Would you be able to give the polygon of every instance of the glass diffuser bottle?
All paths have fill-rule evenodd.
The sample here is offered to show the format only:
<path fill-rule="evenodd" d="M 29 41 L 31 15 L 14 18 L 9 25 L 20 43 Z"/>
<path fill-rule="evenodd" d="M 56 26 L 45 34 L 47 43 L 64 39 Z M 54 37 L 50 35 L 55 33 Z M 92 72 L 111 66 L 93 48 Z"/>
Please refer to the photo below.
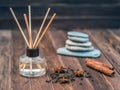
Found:
<path fill-rule="evenodd" d="M 56 13 L 53 14 L 44 30 L 42 32 L 42 29 L 47 18 L 48 14 L 50 10 L 50 9 L 49 7 L 46 13 L 42 23 L 35 39 L 35 41 L 33 41 L 32 33 L 31 28 L 32 30 L 31 25 L 31 7 L 29 4 L 28 9 L 29 18 L 29 22 L 28 24 L 27 16 L 28 15 L 24 14 L 24 18 L 26 25 L 28 33 L 29 41 L 28 40 L 24 32 L 23 33 L 23 29 L 21 27 L 20 23 L 19 23 L 17 18 L 12 8 L 10 8 L 11 14 L 12 14 L 14 19 L 17 24 L 20 31 L 25 41 L 28 48 L 26 48 L 26 54 L 21 56 L 19 59 L 19 71 L 22 76 L 31 77 L 36 77 L 44 75 L 46 72 L 46 63 L 45 58 L 41 57 L 41 55 L 39 55 L 39 48 L 37 48 L 45 34 L 49 29 L 48 29 L 56 15 Z"/>
<path fill-rule="evenodd" d="M 39 54 L 39 48 L 31 49 L 27 48 L 26 50 L 26 54 L 21 56 L 19 59 L 19 71 L 22 76 L 29 77 L 36 77 L 44 75 L 46 72 L 46 63 L 45 58 L 41 57 Z"/>

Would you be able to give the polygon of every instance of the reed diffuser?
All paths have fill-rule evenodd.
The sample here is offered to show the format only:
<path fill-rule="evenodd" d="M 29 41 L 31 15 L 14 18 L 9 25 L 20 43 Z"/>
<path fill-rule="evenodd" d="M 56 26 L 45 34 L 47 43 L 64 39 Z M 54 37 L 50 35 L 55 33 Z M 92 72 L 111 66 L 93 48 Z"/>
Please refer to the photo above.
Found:
<path fill-rule="evenodd" d="M 45 58 L 40 55 L 39 50 L 39 45 L 46 32 L 48 31 L 48 29 L 56 15 L 56 13 L 53 14 L 48 23 L 46 27 L 45 28 L 44 30 L 43 27 L 46 20 L 50 10 L 50 8 L 48 8 L 48 9 L 43 20 L 39 30 L 36 36 L 35 41 L 33 41 L 32 33 L 31 24 L 31 8 L 29 4 L 28 9 L 29 15 L 28 18 L 27 19 L 27 15 L 25 14 L 24 13 L 24 18 L 26 25 L 29 39 L 28 40 L 26 36 L 23 31 L 23 30 L 20 25 L 16 16 L 12 8 L 10 8 L 10 10 L 15 20 L 22 35 L 27 45 L 26 51 L 24 55 L 20 56 L 19 61 L 19 71 L 22 76 L 29 77 L 36 77 L 44 75 L 46 72 L 46 63 Z M 29 21 L 28 23 L 28 19 L 29 18 Z"/>

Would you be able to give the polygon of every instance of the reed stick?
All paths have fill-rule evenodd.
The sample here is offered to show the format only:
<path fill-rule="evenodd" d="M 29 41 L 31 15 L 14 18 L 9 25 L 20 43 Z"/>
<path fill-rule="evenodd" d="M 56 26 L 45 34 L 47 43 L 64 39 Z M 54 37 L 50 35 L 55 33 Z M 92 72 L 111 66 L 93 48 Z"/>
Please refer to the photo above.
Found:
<path fill-rule="evenodd" d="M 26 66 L 26 64 L 24 64 L 22 70 L 23 68 L 23 72 Z"/>
<path fill-rule="evenodd" d="M 18 65 L 20 66 L 18 67 L 22 68 L 24 65 L 24 63 Z"/>
<path fill-rule="evenodd" d="M 41 70 L 42 68 L 40 64 L 36 64 L 39 69 Z"/>
<path fill-rule="evenodd" d="M 28 23 L 27 15 L 25 14 L 24 13 L 24 18 L 26 25 L 28 33 L 30 43 L 29 41 L 30 46 L 31 45 L 30 42 L 32 42 L 32 37 L 30 33 L 30 29 Z M 29 47 L 32 48 L 31 46 Z"/>
<path fill-rule="evenodd" d="M 45 34 L 48 30 L 49 27 L 56 15 L 56 13 L 54 13 L 47 25 L 42 34 L 38 40 L 39 41 L 35 44 L 34 48 L 38 47 L 39 44 Z"/>
<path fill-rule="evenodd" d="M 30 61 L 30 74 L 32 74 L 32 58 Z"/>
<path fill-rule="evenodd" d="M 30 42 L 30 48 L 34 47 L 33 46 L 32 33 L 31 28 L 32 30 L 31 25 L 31 7 L 32 6 L 28 5 L 28 9 L 29 17 L 29 26 L 30 34 L 31 38 L 29 42 Z"/>
<path fill-rule="evenodd" d="M 20 25 L 14 12 L 12 8 L 10 8 L 10 10 L 17 24 L 22 35 L 28 47 L 30 47 L 27 39 Z"/>
<path fill-rule="evenodd" d="M 31 39 L 30 42 L 30 48 L 33 48 L 33 42 L 32 38 L 31 25 L 31 6 L 29 4 L 28 8 L 29 18 L 29 26 Z M 30 60 L 30 74 L 32 74 L 32 60 Z"/>
<path fill-rule="evenodd" d="M 39 30 L 35 40 L 33 46 L 34 48 L 35 46 L 35 45 L 37 42 L 41 32 L 45 22 L 49 13 L 50 9 L 49 7 L 46 13 L 42 23 Z"/>

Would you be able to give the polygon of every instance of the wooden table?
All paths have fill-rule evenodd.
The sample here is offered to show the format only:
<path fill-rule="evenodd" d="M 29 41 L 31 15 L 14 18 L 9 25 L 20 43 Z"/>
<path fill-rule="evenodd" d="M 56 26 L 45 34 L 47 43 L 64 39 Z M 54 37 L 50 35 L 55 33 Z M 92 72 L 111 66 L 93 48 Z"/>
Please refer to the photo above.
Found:
<path fill-rule="evenodd" d="M 54 67 L 59 66 L 70 67 L 74 69 L 82 69 L 90 72 L 92 76 L 93 81 L 89 78 L 84 78 L 81 86 L 79 79 L 74 82 L 69 84 L 63 85 L 55 83 L 56 84 L 46 83 L 47 82 L 45 81 L 49 79 L 49 75 L 41 76 L 43 77 L 33 78 L 31 79 L 20 76 L 18 70 L 19 57 L 23 54 L 24 54 L 25 48 L 25 44 L 23 40 L 19 31 L 17 30 L 1 30 L 0 33 L 0 90 L 30 90 L 30 87 L 34 90 L 120 90 L 120 43 L 120 39 L 119 34 L 120 36 L 120 30 L 101 30 L 103 29 L 95 30 L 90 30 L 75 28 L 76 31 L 79 31 L 84 32 L 90 35 L 90 39 L 92 42 L 95 48 L 97 48 L 101 50 L 102 54 L 100 58 L 96 58 L 96 60 L 102 62 L 110 64 L 114 67 L 115 71 L 115 75 L 112 77 L 106 76 L 87 67 L 86 68 L 85 62 L 85 58 L 80 58 L 64 56 L 56 54 L 56 52 L 57 48 L 62 47 L 65 45 L 65 41 L 67 38 L 66 34 L 67 30 L 60 29 L 56 28 L 51 28 L 46 35 L 42 41 L 41 45 L 41 53 L 45 55 L 46 57 L 47 62 L 48 72 L 52 71 Z M 29 81 L 31 81 L 32 85 L 30 86 Z M 34 31 L 35 35 L 36 31 Z"/>

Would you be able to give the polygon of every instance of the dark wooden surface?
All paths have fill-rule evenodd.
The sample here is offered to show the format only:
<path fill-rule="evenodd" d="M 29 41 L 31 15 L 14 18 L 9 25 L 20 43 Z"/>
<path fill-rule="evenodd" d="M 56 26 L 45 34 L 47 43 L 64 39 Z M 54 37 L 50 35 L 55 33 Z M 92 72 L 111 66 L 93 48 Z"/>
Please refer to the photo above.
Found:
<path fill-rule="evenodd" d="M 13 22 L 13 18 L 10 12 L 9 7 L 13 7 L 14 10 L 17 17 L 21 20 L 23 19 L 23 13 L 28 13 L 27 8 L 27 7 L 29 3 L 32 7 L 32 19 L 35 21 L 41 21 L 41 17 L 42 19 L 48 7 L 52 8 L 51 9 L 50 15 L 52 15 L 53 12 L 56 12 L 57 13 L 56 20 L 62 21 L 68 22 L 66 23 L 73 21 L 74 19 L 74 22 L 80 23 L 80 26 L 84 28 L 97 28 L 95 27 L 102 28 L 119 28 L 120 26 L 120 0 L 1 0 L 0 3 L 0 28 L 5 28 L 10 29 L 9 24 L 12 24 Z"/>
<path fill-rule="evenodd" d="M 70 29 L 77 31 L 84 32 L 90 35 L 90 39 L 93 43 L 94 47 L 100 49 L 102 53 L 101 57 L 97 58 L 96 57 L 96 61 L 104 62 L 113 66 L 115 70 L 115 75 L 112 77 L 106 76 L 87 67 L 86 68 L 85 62 L 85 58 L 80 58 L 72 57 L 57 55 L 56 52 L 57 48 L 62 47 L 65 45 L 65 41 L 67 38 L 66 34 L 68 30 L 61 29 L 59 28 L 51 27 L 50 29 L 42 41 L 41 46 L 40 44 L 41 49 L 41 53 L 45 56 L 46 56 L 48 70 L 47 71 L 48 73 L 52 71 L 54 67 L 59 66 L 70 67 L 74 69 L 82 69 L 90 72 L 94 81 L 88 78 L 83 79 L 82 84 L 83 85 L 78 84 L 80 83 L 79 79 L 74 82 L 66 85 L 46 83 L 45 81 L 50 78 L 49 77 L 49 73 L 44 76 L 36 78 L 32 78 L 31 80 L 32 86 L 31 84 L 32 90 L 81 90 L 120 90 L 120 39 L 119 34 L 120 36 L 120 31 L 119 29 L 115 30 L 104 30 L 100 29 L 96 30 L 90 29 L 80 29 L 76 27 L 77 28 Z M 24 55 L 25 48 L 25 44 L 19 31 L 17 30 L 0 30 L 0 90 L 30 90 L 29 78 L 22 77 L 19 75 L 18 66 L 18 62 L 19 58 L 23 53 Z M 36 34 L 36 30 L 34 30 L 34 35 Z"/>

